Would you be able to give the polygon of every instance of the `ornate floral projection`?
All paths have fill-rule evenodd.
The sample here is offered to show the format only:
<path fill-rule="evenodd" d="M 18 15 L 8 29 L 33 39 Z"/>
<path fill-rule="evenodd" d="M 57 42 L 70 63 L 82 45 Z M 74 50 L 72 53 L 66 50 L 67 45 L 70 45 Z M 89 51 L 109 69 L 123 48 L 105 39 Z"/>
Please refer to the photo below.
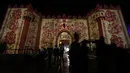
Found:
<path fill-rule="evenodd" d="M 125 28 L 121 14 L 120 10 L 100 9 L 99 10 L 90 12 L 92 14 L 85 19 L 84 17 L 80 19 L 81 18 L 75 19 L 65 19 L 53 18 L 47 19 L 41 18 L 41 16 L 37 15 L 37 11 L 36 13 L 34 12 L 34 15 L 33 13 L 33 10 L 28 12 L 28 8 L 9 8 L 5 18 L 4 22 L 2 26 L 1 33 L 0 31 L 1 37 L 0 35 L 1 40 L 6 42 L 9 49 L 18 49 L 20 46 L 20 49 L 23 49 L 24 46 L 28 46 L 31 48 L 38 47 L 39 45 L 39 48 L 44 47 L 49 47 L 49 45 L 53 45 L 57 44 L 57 39 L 59 42 L 59 38 L 63 38 L 59 36 L 62 32 L 69 32 L 69 36 L 63 36 L 71 39 L 72 42 L 74 40 L 70 38 L 71 35 L 72 37 L 75 32 L 78 32 L 80 36 L 79 42 L 83 40 L 84 39 L 96 40 L 99 39 L 99 33 L 104 36 L 105 36 L 105 42 L 107 42 L 109 44 L 114 41 L 117 45 L 119 47 L 125 47 L 126 44 L 126 47 L 129 43 L 129 39 L 125 30 Z M 100 31 L 100 24 L 98 27 L 98 23 L 99 25 L 101 20 L 101 24 L 102 28 Z M 29 21 L 34 18 L 31 22 Z M 96 20 L 95 18 L 100 18 Z M 31 16 L 32 13 L 33 15 L 35 16 Z M 41 20 L 42 19 L 42 22 L 40 22 Z M 104 32 L 103 33 L 103 34 L 100 33 Z M 27 24 L 27 29 L 26 27 Z M 22 28 L 25 27 L 24 29 Z M 10 52 L 12 53 L 11 50 Z M 28 27 L 29 25 L 29 29 Z M 42 24 L 39 24 L 40 23 Z M 29 32 L 26 32 L 27 31 Z"/>
<path fill-rule="evenodd" d="M 38 26 L 40 21 L 40 17 L 36 14 L 34 12 L 33 16 L 34 14 L 34 21 L 31 21 L 30 24 L 28 31 L 27 38 L 26 39 L 25 46 L 27 46 L 31 48 L 34 48 L 35 46 L 37 34 Z"/>
<path fill-rule="evenodd" d="M 8 44 L 8 46 L 12 46 L 12 47 L 9 48 L 15 48 L 15 45 L 17 40 L 16 39 L 17 38 L 17 32 L 19 29 L 18 29 L 19 28 L 19 20 L 21 17 L 22 12 L 21 9 L 14 9 L 14 10 L 12 10 L 11 14 L 9 15 L 8 23 L 7 24 L 9 25 L 3 29 L 4 29 L 6 28 L 6 33 L 4 34 L 4 38 L 3 38 L 4 40 Z M 12 45 L 13 45 L 13 46 Z"/>
<path fill-rule="evenodd" d="M 99 35 L 98 22 L 95 20 L 94 15 L 95 14 L 91 15 L 88 19 L 89 26 L 90 38 L 91 40 L 95 40 L 99 39 Z"/>
<path fill-rule="evenodd" d="M 88 29 L 86 20 L 74 19 L 76 20 L 72 19 L 43 19 L 41 29 L 41 30 L 40 45 L 43 46 L 47 46 L 48 43 L 52 43 L 58 34 L 59 32 L 64 31 L 68 31 L 73 35 L 74 32 L 78 32 L 80 35 L 81 40 L 83 36 L 84 38 L 88 39 Z M 62 25 L 65 24 L 65 27 Z"/>
<path fill-rule="evenodd" d="M 119 18 L 117 10 L 104 10 L 105 15 L 104 26 L 105 24 L 104 28 L 108 31 L 106 31 L 106 35 L 108 40 L 108 43 L 112 43 L 110 42 L 113 41 L 117 44 L 118 47 L 125 47 L 126 43 L 126 41 L 122 26 Z"/>

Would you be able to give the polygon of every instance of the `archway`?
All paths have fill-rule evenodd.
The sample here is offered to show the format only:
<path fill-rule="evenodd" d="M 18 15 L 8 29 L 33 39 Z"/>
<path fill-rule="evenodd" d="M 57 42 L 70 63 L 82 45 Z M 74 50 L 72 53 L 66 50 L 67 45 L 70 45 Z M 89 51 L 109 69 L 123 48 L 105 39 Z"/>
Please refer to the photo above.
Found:
<path fill-rule="evenodd" d="M 56 36 L 56 42 L 55 42 L 55 45 L 57 45 L 58 47 L 60 47 L 60 44 L 62 44 L 63 45 L 64 42 L 64 45 L 65 45 L 65 42 L 67 44 L 70 45 L 72 42 L 73 41 L 73 37 L 72 34 L 69 31 L 62 31 L 58 33 L 58 35 Z M 62 43 L 61 43 L 62 42 Z"/>

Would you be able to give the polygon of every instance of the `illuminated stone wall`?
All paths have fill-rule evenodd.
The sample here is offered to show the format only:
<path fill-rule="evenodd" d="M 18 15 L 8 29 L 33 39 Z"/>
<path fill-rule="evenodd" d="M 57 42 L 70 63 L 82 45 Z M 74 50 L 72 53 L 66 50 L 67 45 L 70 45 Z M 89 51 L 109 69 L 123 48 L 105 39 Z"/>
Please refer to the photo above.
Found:
<path fill-rule="evenodd" d="M 8 53 L 12 54 L 11 53 L 13 54 L 15 52 L 10 50 L 12 49 L 16 49 L 19 45 L 19 43 L 21 32 L 23 28 L 24 18 L 23 20 L 24 11 L 27 9 L 25 8 L 9 8 L 4 21 L 1 31 L 2 37 L 1 35 L 1 40 L 7 43 L 7 45 L 9 49 L 8 48 Z"/>
<path fill-rule="evenodd" d="M 50 43 L 54 44 L 52 45 L 55 46 L 53 45 L 57 43 L 55 42 L 58 34 L 63 31 L 67 31 L 71 33 L 72 36 L 74 33 L 74 32 L 78 32 L 80 35 L 80 41 L 84 39 L 88 39 L 88 31 L 87 20 L 81 19 L 43 19 L 42 22 L 41 29 L 40 42 L 39 47 L 42 47 L 40 46 L 45 47 L 47 47 Z M 65 24 L 65 28 L 64 29 L 63 24 Z"/>
<path fill-rule="evenodd" d="M 125 32 L 126 28 L 124 28 L 122 21 L 125 21 L 121 19 L 120 15 L 118 10 L 111 10 L 113 9 L 109 10 L 105 9 L 100 9 L 101 13 L 104 15 L 104 19 L 102 21 L 103 28 L 105 33 L 104 32 L 105 36 L 106 40 L 107 38 L 107 42 L 109 45 L 112 41 L 116 43 L 118 47 L 123 47 L 128 46 L 128 44 L 127 39 L 128 41 L 127 35 L 129 34 L 126 34 L 126 30 Z"/>
<path fill-rule="evenodd" d="M 78 17 L 74 18 L 66 18 L 62 17 L 60 18 L 57 16 L 56 18 L 52 16 L 53 17 L 47 18 L 48 17 L 42 18 L 41 17 L 43 16 L 41 16 L 30 7 L 16 8 L 8 8 L 0 33 L 1 37 L 0 35 L 1 40 L 7 43 L 8 49 L 8 53 L 13 54 L 14 52 L 17 53 L 19 52 L 11 49 L 23 49 L 27 46 L 31 48 L 38 48 L 45 47 L 53 46 L 57 44 L 58 37 L 62 32 L 66 32 L 70 34 L 69 35 L 73 37 L 74 32 L 78 32 L 80 36 L 79 42 L 80 42 L 85 39 L 95 40 L 99 39 L 100 36 L 104 36 L 105 38 L 105 42 L 108 44 L 115 40 L 115 44 L 116 43 L 118 47 L 128 47 L 130 43 L 130 40 L 127 31 L 122 14 L 120 9 L 119 8 L 111 9 L 107 7 L 104 6 L 104 8 L 98 5 L 96 9 L 91 11 L 87 18 Z"/>
<path fill-rule="evenodd" d="M 96 16 L 97 12 L 93 12 L 89 17 L 88 15 L 88 19 L 89 31 L 89 36 L 90 40 L 98 40 L 100 36 L 99 31 L 98 23 L 95 16 Z"/>
<path fill-rule="evenodd" d="M 30 48 L 34 49 L 36 46 L 36 41 L 37 33 L 41 33 L 39 32 L 38 31 L 38 27 L 40 20 L 40 16 L 38 15 L 34 12 L 32 14 L 33 18 L 31 19 L 28 31 L 25 44 L 24 47 L 25 48 Z"/>

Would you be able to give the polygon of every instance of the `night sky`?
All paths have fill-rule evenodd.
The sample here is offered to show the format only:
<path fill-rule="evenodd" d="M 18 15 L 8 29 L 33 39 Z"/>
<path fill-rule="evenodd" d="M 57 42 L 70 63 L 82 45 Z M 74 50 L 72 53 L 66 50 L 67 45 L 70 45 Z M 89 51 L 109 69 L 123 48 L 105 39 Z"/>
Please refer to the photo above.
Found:
<path fill-rule="evenodd" d="M 33 8 L 37 9 L 37 10 L 43 14 L 48 14 L 46 15 L 51 14 L 51 15 L 54 14 L 65 14 L 63 13 L 70 15 L 83 15 L 88 13 L 91 9 L 95 8 L 97 3 L 103 4 L 107 4 L 110 5 L 108 4 L 119 5 L 120 3 L 120 7 L 121 6 L 125 21 L 127 25 L 130 24 L 130 10 L 128 10 L 130 6 L 130 4 L 127 4 L 130 2 L 125 3 L 125 1 L 123 0 L 124 1 L 118 0 L 103 0 L 105 1 L 101 0 L 103 1 L 99 0 L 101 1 L 97 0 L 99 1 L 95 0 L 3 0 L 0 5 L 0 24 L 2 24 L 4 17 L 5 14 L 8 6 L 8 4 L 15 5 L 15 4 L 22 5 L 20 4 L 26 5 L 30 3 L 32 4 Z"/>

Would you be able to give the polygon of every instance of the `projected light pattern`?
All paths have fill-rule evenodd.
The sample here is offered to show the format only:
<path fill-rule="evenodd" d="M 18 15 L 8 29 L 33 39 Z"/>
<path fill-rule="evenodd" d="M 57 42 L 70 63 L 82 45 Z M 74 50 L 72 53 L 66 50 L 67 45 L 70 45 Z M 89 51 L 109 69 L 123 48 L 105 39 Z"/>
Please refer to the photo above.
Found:
<path fill-rule="evenodd" d="M 125 39 L 125 34 L 123 30 L 125 28 L 122 27 L 121 20 L 119 17 L 118 12 L 117 10 L 103 10 L 105 18 L 103 22 L 105 24 L 104 28 L 106 31 L 105 30 L 106 38 L 109 45 L 113 40 L 116 44 L 118 48 L 119 47 L 125 47 L 125 45 L 127 42 L 126 37 Z"/>
<path fill-rule="evenodd" d="M 130 25 L 128 25 L 128 33 L 130 36 Z"/>
<path fill-rule="evenodd" d="M 53 40 L 55 42 L 56 37 L 58 34 L 59 33 L 62 31 L 67 31 L 71 33 L 69 34 L 73 35 L 74 32 L 78 32 L 80 35 L 80 41 L 82 41 L 84 39 L 88 39 L 88 28 L 86 20 L 82 19 L 64 19 L 66 20 L 62 19 L 43 19 L 42 22 L 41 27 L 40 40 L 39 44 L 40 43 L 39 47 L 42 47 L 40 46 L 44 47 L 48 47 L 48 44 L 52 43 Z M 64 22 L 65 24 L 65 29 L 63 26 Z M 54 42 L 53 44 L 55 44 Z"/>
<path fill-rule="evenodd" d="M 69 45 L 74 41 L 74 37 L 73 35 L 75 32 L 79 34 L 79 42 L 80 42 L 85 39 L 88 40 L 97 40 L 101 37 L 99 36 L 104 36 L 106 45 L 107 44 L 116 43 L 117 47 L 121 47 L 124 48 L 129 47 L 130 42 L 130 38 L 127 36 L 130 36 L 130 23 L 127 27 L 127 30 L 126 28 L 122 13 L 120 7 L 116 6 L 117 7 L 111 6 L 102 6 L 98 4 L 97 4 L 96 8 L 92 10 L 86 15 L 87 14 L 80 16 L 81 15 L 72 16 L 74 15 L 71 16 L 63 14 L 64 15 L 43 15 L 40 13 L 32 9 L 34 8 L 30 4 L 26 6 L 14 7 L 16 6 L 10 6 L 7 11 L 0 31 L 0 39 L 1 41 L 6 43 L 7 45 L 7 50 L 8 54 L 20 53 L 20 54 L 24 53 L 24 48 L 27 47 L 34 49 L 38 49 L 44 47 L 44 48 L 53 47 L 56 45 L 59 47 L 58 43 L 59 44 L 61 44 L 63 46 L 60 42 L 61 40 L 65 40 L 69 42 L 68 46 Z M 69 34 L 60 37 L 60 34 L 64 32 L 66 32 Z M 66 52 L 67 51 L 69 50 L 69 47 L 64 47 Z"/>

